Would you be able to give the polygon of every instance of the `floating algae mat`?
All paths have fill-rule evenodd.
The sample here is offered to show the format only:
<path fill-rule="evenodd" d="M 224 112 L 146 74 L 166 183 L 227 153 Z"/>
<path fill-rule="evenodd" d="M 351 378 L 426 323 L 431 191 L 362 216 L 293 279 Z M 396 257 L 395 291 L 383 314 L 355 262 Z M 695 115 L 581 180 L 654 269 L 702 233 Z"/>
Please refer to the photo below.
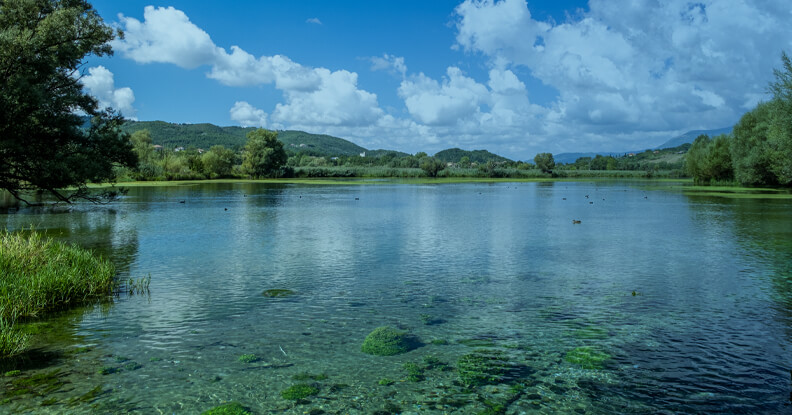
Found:
<path fill-rule="evenodd" d="M 124 198 L 107 206 L 75 205 L 67 215 L 27 208 L 0 217 L 7 230 L 31 226 L 59 240 L 77 243 L 112 259 L 123 281 L 152 277 L 147 292 L 114 296 L 108 302 L 30 322 L 24 329 L 32 335 L 29 351 L 15 359 L 0 361 L 0 413 L 46 414 L 132 413 L 286 414 L 773 413 L 788 412 L 792 286 L 790 279 L 792 200 L 705 198 L 671 190 L 648 191 L 632 182 L 591 182 L 402 184 L 385 182 L 369 185 L 262 184 L 253 182 L 197 183 L 190 186 L 132 187 Z"/>

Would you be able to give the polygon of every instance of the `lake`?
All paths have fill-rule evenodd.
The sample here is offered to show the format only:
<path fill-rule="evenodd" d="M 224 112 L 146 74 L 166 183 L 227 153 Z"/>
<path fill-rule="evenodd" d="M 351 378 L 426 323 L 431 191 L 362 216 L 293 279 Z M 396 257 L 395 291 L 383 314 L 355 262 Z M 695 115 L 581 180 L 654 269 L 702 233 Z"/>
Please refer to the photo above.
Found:
<path fill-rule="evenodd" d="M 20 360 L 2 363 L 2 370 L 22 369 L 22 378 L 0 378 L 7 388 L 0 393 L 1 413 L 198 413 L 234 400 L 256 413 L 318 414 L 637 413 L 792 413 L 792 201 L 689 196 L 650 182 L 554 182 L 423 184 L 372 181 L 367 184 L 310 185 L 247 183 L 215 183 L 132 188 L 125 198 L 106 206 L 82 204 L 56 210 L 26 209 L 0 215 L 0 223 L 10 230 L 33 227 L 56 238 L 89 247 L 112 259 L 123 280 L 151 277 L 149 292 L 119 295 L 111 302 L 64 313 L 29 327 L 38 334 L 32 350 Z M 420 343 L 410 352 L 393 356 L 371 356 L 360 351 L 367 334 L 381 325 L 409 331 Z M 281 392 L 300 383 L 319 389 L 301 401 L 286 400 Z M 268 289 L 292 290 L 294 295 L 279 297 L 262 295 Z M 14 379 L 36 379 L 23 388 Z"/>

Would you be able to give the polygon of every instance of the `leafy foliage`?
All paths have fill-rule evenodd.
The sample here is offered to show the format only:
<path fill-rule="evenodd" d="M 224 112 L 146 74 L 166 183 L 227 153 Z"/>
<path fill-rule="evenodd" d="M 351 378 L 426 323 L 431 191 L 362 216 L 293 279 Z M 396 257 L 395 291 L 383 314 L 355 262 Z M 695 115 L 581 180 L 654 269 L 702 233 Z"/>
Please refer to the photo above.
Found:
<path fill-rule="evenodd" d="M 254 177 L 275 177 L 279 175 L 279 169 L 286 164 L 287 156 L 283 148 L 283 144 L 277 139 L 279 133 L 262 129 L 258 129 L 247 133 L 248 140 L 243 153 L 242 169 L 247 174 Z"/>
<path fill-rule="evenodd" d="M 551 153 L 540 153 L 535 156 L 534 161 L 537 167 L 543 172 L 548 173 L 552 171 L 555 167 L 555 162 Z"/>
<path fill-rule="evenodd" d="M 5 189 L 18 199 L 25 200 L 24 192 L 43 189 L 60 201 L 68 202 L 80 198 L 100 200 L 90 195 L 86 182 L 107 182 L 115 180 L 115 166 L 133 167 L 137 161 L 126 135 L 119 129 L 124 119 L 110 109 L 100 110 L 96 99 L 83 92 L 79 70 L 86 55 L 104 56 L 112 53 L 109 43 L 117 33 L 105 23 L 88 2 L 77 0 L 19 0 L 0 2 L 0 189 Z M 89 128 L 83 128 L 83 119 L 75 112 L 81 112 L 92 118 Z M 66 192 L 60 189 L 75 187 L 76 191 Z"/>
<path fill-rule="evenodd" d="M 693 177 L 696 183 L 709 183 L 712 181 L 718 181 L 731 180 L 734 175 L 730 150 L 731 140 L 728 136 L 724 135 L 719 136 L 714 139 L 710 139 L 707 135 L 701 135 L 694 142 L 687 154 L 685 160 L 685 168 L 688 174 Z"/>
<path fill-rule="evenodd" d="M 768 87 L 775 97 L 769 102 L 761 103 L 753 110 L 745 114 L 734 128 L 731 152 L 736 180 L 744 185 L 792 185 L 792 63 L 787 55 L 782 54 L 783 70 L 775 70 L 776 80 Z"/>

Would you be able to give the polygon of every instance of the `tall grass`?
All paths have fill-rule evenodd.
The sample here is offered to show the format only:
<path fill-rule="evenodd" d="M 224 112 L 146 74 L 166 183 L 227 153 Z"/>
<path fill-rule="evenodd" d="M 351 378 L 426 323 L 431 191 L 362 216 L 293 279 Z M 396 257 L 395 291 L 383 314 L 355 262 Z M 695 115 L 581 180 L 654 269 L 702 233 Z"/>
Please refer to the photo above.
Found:
<path fill-rule="evenodd" d="M 20 343 L 24 343 L 26 338 L 13 329 L 13 324 L 19 319 L 29 319 L 39 317 L 45 312 L 57 310 L 91 302 L 111 294 L 116 284 L 115 269 L 112 263 L 82 248 L 54 241 L 35 232 L 15 233 L 0 231 L 0 357 L 11 355 L 20 352 Z"/>

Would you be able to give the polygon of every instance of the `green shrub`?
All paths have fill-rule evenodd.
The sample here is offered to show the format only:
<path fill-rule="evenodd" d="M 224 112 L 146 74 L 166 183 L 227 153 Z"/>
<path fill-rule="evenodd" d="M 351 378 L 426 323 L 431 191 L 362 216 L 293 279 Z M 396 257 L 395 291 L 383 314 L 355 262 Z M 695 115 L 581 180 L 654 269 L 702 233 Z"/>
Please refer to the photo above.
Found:
<path fill-rule="evenodd" d="M 389 356 L 404 353 L 415 348 L 417 342 L 409 336 L 407 332 L 402 331 L 386 326 L 375 328 L 365 339 L 361 348 L 362 352 L 373 355 L 382 356 Z"/>

